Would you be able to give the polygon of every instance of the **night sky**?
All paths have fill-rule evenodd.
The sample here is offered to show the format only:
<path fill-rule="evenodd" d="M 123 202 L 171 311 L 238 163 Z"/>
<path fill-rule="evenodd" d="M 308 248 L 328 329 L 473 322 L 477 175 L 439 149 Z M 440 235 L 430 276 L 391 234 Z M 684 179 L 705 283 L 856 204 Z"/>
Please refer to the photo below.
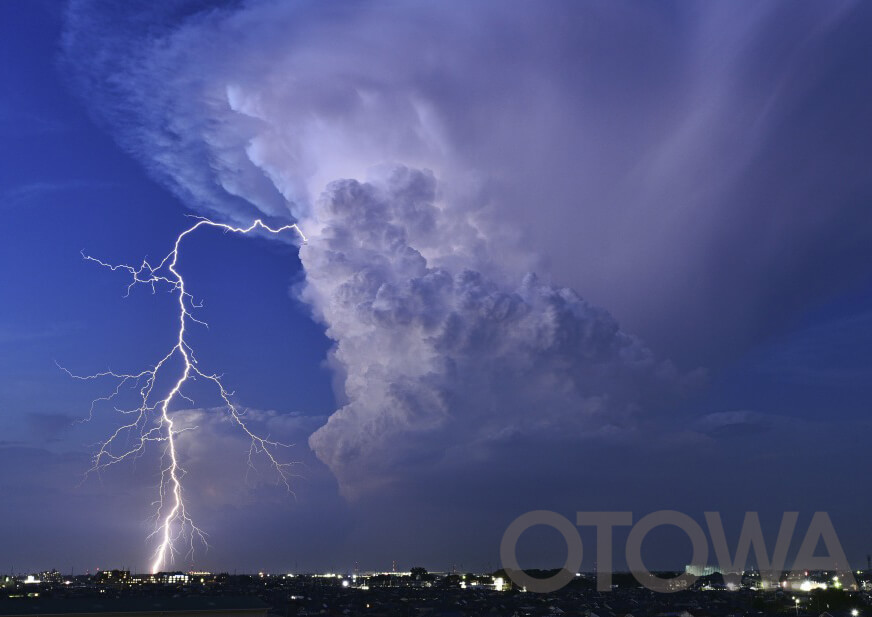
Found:
<path fill-rule="evenodd" d="M 851 563 L 863 567 L 872 544 L 868 523 L 872 384 L 872 72 L 872 5 L 859 2 L 577 2 L 383 3 L 178 0 L 173 2 L 33 1 L 0 2 L 0 492 L 0 570 L 148 568 L 161 447 L 83 480 L 95 448 L 122 420 L 107 404 L 86 424 L 90 401 L 112 391 L 112 382 L 79 382 L 65 374 L 143 370 L 173 346 L 176 307 L 167 291 L 137 287 L 126 297 L 127 278 L 83 260 L 80 251 L 113 263 L 162 258 L 194 214 L 233 224 L 298 222 L 309 244 L 259 235 L 240 237 L 203 229 L 184 243 L 179 264 L 210 328 L 193 328 L 191 338 L 204 369 L 221 374 L 257 430 L 292 446 L 281 453 L 297 465 L 290 495 L 263 459 L 247 467 L 248 443 L 206 389 L 173 404 L 174 418 L 196 428 L 179 438 L 188 507 L 211 544 L 175 561 L 180 569 L 288 571 L 363 568 L 496 569 L 505 526 L 525 511 L 550 508 L 573 520 L 577 510 L 684 511 L 702 523 L 704 511 L 719 510 L 732 533 L 746 511 L 758 511 L 772 543 L 782 511 L 799 510 L 801 534 L 815 510 L 829 512 Z M 681 567 L 691 554 L 687 539 L 662 529 L 645 541 L 650 567 Z M 541 529 L 523 536 L 522 565 L 552 566 L 564 561 L 558 535 Z M 593 568 L 593 532 L 587 529 L 585 568 Z"/>

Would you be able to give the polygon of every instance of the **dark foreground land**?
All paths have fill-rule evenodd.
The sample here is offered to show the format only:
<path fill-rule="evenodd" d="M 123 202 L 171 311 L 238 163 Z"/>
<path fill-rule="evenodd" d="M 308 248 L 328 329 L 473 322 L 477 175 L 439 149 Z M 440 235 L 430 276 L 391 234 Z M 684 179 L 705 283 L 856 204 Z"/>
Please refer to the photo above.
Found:
<path fill-rule="evenodd" d="M 652 592 L 639 586 L 631 576 L 616 574 L 611 592 L 597 592 L 593 575 L 579 575 L 563 589 L 549 594 L 529 593 L 512 584 L 502 572 L 484 575 L 432 574 L 419 567 L 406 574 L 346 575 L 237 575 L 201 573 L 170 573 L 138 576 L 122 571 L 102 572 L 95 576 L 64 577 L 53 571 L 27 577 L 0 577 L 0 617 L 49 617 L 53 616 L 202 617 L 386 616 L 431 617 L 497 616 L 674 617 L 872 617 L 872 597 L 868 591 L 872 579 L 862 572 L 857 575 L 859 590 L 844 591 L 831 584 L 828 589 L 799 590 L 799 581 L 784 581 L 778 589 L 760 590 L 752 577 L 745 577 L 737 588 L 728 590 L 719 576 L 702 578 L 690 589 L 668 594 Z M 817 577 L 819 588 L 826 574 Z"/>

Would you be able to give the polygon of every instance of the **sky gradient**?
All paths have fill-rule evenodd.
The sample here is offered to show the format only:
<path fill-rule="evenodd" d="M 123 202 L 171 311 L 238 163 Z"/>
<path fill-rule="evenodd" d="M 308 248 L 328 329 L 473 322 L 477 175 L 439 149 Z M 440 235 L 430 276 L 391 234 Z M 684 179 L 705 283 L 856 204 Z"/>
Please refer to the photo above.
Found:
<path fill-rule="evenodd" d="M 137 369 L 157 360 L 174 337 L 172 296 L 138 288 L 125 299 L 126 279 L 82 260 L 80 250 L 110 262 L 161 258 L 194 213 L 237 224 L 298 222 L 311 241 L 304 247 L 264 237 L 241 238 L 205 231 L 184 244 L 181 265 L 210 327 L 192 335 L 206 370 L 218 371 L 264 433 L 294 444 L 287 456 L 302 463 L 290 497 L 265 466 L 246 470 L 247 445 L 206 395 L 174 409 L 180 421 L 199 427 L 181 439 L 189 506 L 212 546 L 177 565 L 242 571 L 407 566 L 497 568 L 499 540 L 508 523 L 527 510 L 633 510 L 637 518 L 653 510 L 722 511 L 729 530 L 751 509 L 773 530 L 783 511 L 829 511 L 850 560 L 861 566 L 872 546 L 866 523 L 872 381 L 872 186 L 869 179 L 872 9 L 861 3 L 498 3 L 460 4 L 257 2 L 130 4 L 80 0 L 1 4 L 0 209 L 3 215 L 0 321 L 0 527 L 0 569 L 145 567 L 159 451 L 81 482 L 95 444 L 119 423 L 107 406 L 88 424 L 75 423 L 107 388 L 70 380 L 55 363 L 78 373 Z M 681 567 L 690 548 L 665 531 L 645 544 L 653 567 Z M 552 565 L 563 557 L 552 536 L 531 534 L 521 544 L 522 565 Z"/>

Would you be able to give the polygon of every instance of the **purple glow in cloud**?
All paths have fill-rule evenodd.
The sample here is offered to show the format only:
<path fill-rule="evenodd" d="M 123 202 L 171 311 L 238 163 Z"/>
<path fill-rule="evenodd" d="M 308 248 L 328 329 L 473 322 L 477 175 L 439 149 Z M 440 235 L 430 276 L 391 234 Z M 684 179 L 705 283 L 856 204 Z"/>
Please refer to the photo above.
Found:
<path fill-rule="evenodd" d="M 868 120 L 849 135 L 814 130 L 834 110 L 824 79 L 834 64 L 855 72 L 849 47 L 856 5 L 836 3 L 781 10 L 780 6 L 559 3 L 548 4 L 402 5 L 252 2 L 207 11 L 189 4 L 120 16 L 103 3 L 79 1 L 71 5 L 65 48 L 79 85 L 95 95 L 95 108 L 123 143 L 191 206 L 233 222 L 248 222 L 255 213 L 298 221 L 312 240 L 301 256 L 308 277 L 300 292 L 336 344 L 331 355 L 343 405 L 309 441 L 350 495 L 386 481 L 410 460 L 431 461 L 519 433 L 586 434 L 635 426 L 668 406 L 700 377 L 660 359 L 611 317 L 552 280 L 576 288 L 690 367 L 742 349 L 747 338 L 830 288 L 869 269 L 848 258 L 869 243 L 868 211 L 852 198 L 866 184 L 865 169 L 846 164 L 837 180 L 827 167 L 854 160 L 869 133 Z M 857 100 L 868 100 L 869 80 L 853 83 Z M 860 118 L 860 107 L 849 103 L 838 111 Z M 543 279 L 524 274 L 536 266 Z"/>

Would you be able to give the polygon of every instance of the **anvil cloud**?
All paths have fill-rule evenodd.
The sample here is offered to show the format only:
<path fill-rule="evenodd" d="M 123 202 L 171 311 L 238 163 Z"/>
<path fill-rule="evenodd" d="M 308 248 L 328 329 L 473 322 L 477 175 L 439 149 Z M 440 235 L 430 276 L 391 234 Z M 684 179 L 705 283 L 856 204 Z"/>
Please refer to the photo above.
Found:
<path fill-rule="evenodd" d="M 864 63 L 852 54 L 866 8 L 850 3 L 787 5 L 558 3 L 398 4 L 246 2 L 209 7 L 197 1 L 123 12 L 104 2 L 80 1 L 71 4 L 64 47 L 72 79 L 117 138 L 191 207 L 239 224 L 257 216 L 297 220 L 312 240 L 300 253 L 307 279 L 296 291 L 326 327 L 341 406 L 309 440 L 349 496 L 393 479 L 403 469 L 488 451 L 488 443 L 525 435 L 575 437 L 636 427 L 667 414 L 681 394 L 701 380 L 695 367 L 722 361 L 835 287 L 868 273 L 869 209 L 857 196 L 869 189 L 866 168 L 858 163 L 870 140 L 863 105 L 871 91 Z M 828 80 L 837 72 L 847 83 L 837 103 L 828 93 Z M 825 131 L 834 112 L 843 122 Z M 655 344 L 657 355 L 630 331 Z M 665 358 L 680 358 L 681 371 Z"/>

